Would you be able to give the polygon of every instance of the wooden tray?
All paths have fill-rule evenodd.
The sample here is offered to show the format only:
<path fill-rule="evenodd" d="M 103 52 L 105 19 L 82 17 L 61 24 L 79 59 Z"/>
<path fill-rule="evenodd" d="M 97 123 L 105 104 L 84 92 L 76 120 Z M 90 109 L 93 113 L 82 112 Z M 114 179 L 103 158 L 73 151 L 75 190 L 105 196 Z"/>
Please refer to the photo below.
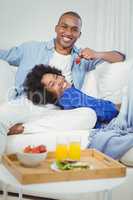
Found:
<path fill-rule="evenodd" d="M 107 178 L 120 177 L 125 176 L 126 172 L 126 167 L 115 160 L 98 151 L 94 149 L 88 149 L 81 152 L 81 160 L 87 161 L 89 163 L 90 167 L 91 168 L 85 169 L 75 169 L 67 171 L 54 171 L 50 168 L 51 164 L 55 161 L 55 153 L 53 152 L 49 152 L 46 160 L 42 162 L 40 166 L 33 168 L 28 168 L 21 165 L 17 159 L 16 155 L 14 154 L 7 155 L 3 156 L 3 162 L 7 169 L 17 178 L 19 182 L 23 184 L 42 183 L 65 181 L 79 180 L 92 179 Z"/>

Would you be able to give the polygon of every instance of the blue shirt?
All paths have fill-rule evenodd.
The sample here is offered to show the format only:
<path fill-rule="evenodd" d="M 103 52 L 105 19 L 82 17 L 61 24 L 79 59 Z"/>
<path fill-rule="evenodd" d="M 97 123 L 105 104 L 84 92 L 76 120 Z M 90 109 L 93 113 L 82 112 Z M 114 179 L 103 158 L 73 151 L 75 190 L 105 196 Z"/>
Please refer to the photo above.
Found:
<path fill-rule="evenodd" d="M 115 104 L 109 101 L 100 99 L 97 99 L 93 97 L 87 95 L 82 92 L 74 87 L 72 87 L 67 89 L 66 89 L 61 97 L 58 99 L 57 104 L 59 106 L 64 109 L 72 109 L 82 107 L 87 107 L 92 108 L 96 113 L 97 117 L 97 121 L 100 125 L 100 123 L 109 122 L 115 117 L 118 115 L 118 111 L 116 108 Z"/>
<path fill-rule="evenodd" d="M 17 47 L 12 48 L 9 50 L 0 50 L 0 59 L 2 59 L 6 61 L 10 64 L 15 66 L 19 66 L 16 74 L 15 85 L 18 94 L 22 94 L 21 93 L 23 89 L 23 83 L 25 79 L 27 74 L 35 65 L 40 64 L 48 65 L 53 55 L 55 48 L 54 38 L 53 40 L 52 40 L 48 42 L 30 42 L 24 43 L 21 45 Z M 97 64 L 103 62 L 103 60 L 99 59 L 90 60 L 82 59 L 81 60 L 80 64 L 75 64 L 75 59 L 78 55 L 80 51 L 76 46 L 74 46 L 71 52 L 71 62 L 72 76 L 73 82 L 76 88 L 80 89 L 82 86 L 84 80 L 85 72 L 94 69 Z"/>

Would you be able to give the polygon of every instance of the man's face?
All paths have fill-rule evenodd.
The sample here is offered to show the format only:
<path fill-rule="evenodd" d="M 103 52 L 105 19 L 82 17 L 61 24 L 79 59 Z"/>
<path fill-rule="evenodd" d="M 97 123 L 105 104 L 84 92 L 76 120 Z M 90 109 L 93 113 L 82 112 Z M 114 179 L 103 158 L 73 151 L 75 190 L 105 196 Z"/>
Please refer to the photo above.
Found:
<path fill-rule="evenodd" d="M 56 41 L 56 48 L 58 48 L 58 47 L 63 49 L 67 48 L 71 50 L 73 46 L 76 41 L 80 36 L 81 32 L 81 20 L 74 16 L 70 15 L 64 15 L 59 21 L 58 25 L 56 25 L 55 30 L 57 34 Z"/>

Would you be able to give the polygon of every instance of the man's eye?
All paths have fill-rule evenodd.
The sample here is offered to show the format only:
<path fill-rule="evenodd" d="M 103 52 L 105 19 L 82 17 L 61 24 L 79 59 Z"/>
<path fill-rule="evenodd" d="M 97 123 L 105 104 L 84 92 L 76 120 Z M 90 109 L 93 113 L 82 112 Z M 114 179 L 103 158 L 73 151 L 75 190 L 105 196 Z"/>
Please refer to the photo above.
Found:
<path fill-rule="evenodd" d="M 65 28 L 64 29 L 68 27 L 65 25 L 61 25 L 61 28 Z"/>
<path fill-rule="evenodd" d="M 78 32 L 78 30 L 79 29 L 75 28 L 74 27 L 73 32 Z"/>

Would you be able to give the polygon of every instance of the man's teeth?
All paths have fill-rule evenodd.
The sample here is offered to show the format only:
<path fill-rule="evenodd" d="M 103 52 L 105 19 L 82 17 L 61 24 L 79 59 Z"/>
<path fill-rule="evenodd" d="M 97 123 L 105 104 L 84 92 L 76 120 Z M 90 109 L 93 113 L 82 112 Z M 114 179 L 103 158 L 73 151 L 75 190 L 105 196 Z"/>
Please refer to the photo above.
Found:
<path fill-rule="evenodd" d="M 64 37 L 63 36 L 63 40 L 67 42 L 71 40 L 70 38 Z"/>

